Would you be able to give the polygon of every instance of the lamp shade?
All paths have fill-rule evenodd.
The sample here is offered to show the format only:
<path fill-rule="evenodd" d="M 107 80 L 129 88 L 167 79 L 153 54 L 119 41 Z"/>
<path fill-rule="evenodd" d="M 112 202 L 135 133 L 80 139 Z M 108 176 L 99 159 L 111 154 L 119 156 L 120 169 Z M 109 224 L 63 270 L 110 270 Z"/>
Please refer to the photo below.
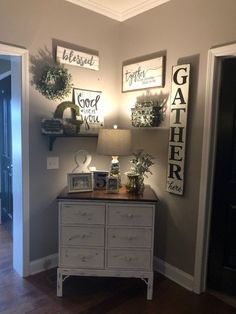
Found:
<path fill-rule="evenodd" d="M 97 153 L 99 154 L 111 156 L 127 156 L 131 154 L 131 132 L 130 130 L 120 129 L 100 129 L 99 131 L 98 138 Z"/>

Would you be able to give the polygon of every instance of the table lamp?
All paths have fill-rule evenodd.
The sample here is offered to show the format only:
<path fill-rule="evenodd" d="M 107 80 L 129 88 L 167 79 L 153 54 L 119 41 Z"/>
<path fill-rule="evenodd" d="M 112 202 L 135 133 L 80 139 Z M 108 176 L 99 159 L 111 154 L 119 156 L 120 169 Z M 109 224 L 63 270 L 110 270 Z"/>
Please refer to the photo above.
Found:
<path fill-rule="evenodd" d="M 113 129 L 100 129 L 99 131 L 98 138 L 97 153 L 104 155 L 111 156 L 112 156 L 111 167 L 110 172 L 110 176 L 118 176 L 120 183 L 120 166 L 118 158 L 118 156 L 129 156 L 131 153 L 131 131 L 126 129 L 119 129 L 115 125 Z"/>

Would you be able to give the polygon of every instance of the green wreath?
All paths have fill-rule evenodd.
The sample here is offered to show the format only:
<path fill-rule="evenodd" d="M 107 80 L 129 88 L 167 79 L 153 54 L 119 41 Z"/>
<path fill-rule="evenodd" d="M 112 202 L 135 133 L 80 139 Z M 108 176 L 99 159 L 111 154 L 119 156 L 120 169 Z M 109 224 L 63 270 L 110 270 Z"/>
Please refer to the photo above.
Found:
<path fill-rule="evenodd" d="M 59 99 L 60 100 L 67 96 L 70 92 L 72 87 L 71 80 L 71 75 L 68 71 L 67 69 L 60 65 L 47 65 L 43 70 L 40 77 L 36 83 L 36 89 L 43 95 L 48 99 L 51 100 Z"/>

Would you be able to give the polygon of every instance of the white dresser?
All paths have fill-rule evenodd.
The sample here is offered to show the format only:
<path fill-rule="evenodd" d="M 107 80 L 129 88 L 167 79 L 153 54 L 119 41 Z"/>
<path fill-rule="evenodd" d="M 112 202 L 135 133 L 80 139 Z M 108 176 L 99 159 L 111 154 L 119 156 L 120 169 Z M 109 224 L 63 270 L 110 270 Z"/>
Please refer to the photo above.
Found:
<path fill-rule="evenodd" d="M 153 258 L 154 236 L 154 226 L 155 210 L 157 202 L 157 197 L 149 186 L 146 186 L 142 196 L 137 196 L 127 193 L 124 188 L 120 188 L 120 193 L 116 194 L 109 194 L 103 191 L 98 191 L 73 194 L 68 194 L 65 189 L 58 198 L 59 202 L 59 262 L 57 282 L 57 296 L 62 296 L 63 282 L 70 275 L 83 276 L 135 277 L 143 279 L 147 285 L 147 299 L 152 299 L 153 283 Z"/>

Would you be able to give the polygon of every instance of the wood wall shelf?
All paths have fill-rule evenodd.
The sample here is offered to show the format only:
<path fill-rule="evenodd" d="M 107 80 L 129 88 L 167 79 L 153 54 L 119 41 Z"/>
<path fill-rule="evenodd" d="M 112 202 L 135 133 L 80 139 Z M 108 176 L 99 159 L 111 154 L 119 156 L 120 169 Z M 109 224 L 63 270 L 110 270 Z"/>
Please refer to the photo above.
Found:
<path fill-rule="evenodd" d="M 43 136 L 47 137 L 49 141 L 49 151 L 51 151 L 53 150 L 53 146 L 57 138 L 80 138 L 84 137 L 91 138 L 97 138 L 98 136 L 98 134 L 92 133 L 78 133 L 80 134 L 72 135 L 59 135 L 43 134 Z"/>

